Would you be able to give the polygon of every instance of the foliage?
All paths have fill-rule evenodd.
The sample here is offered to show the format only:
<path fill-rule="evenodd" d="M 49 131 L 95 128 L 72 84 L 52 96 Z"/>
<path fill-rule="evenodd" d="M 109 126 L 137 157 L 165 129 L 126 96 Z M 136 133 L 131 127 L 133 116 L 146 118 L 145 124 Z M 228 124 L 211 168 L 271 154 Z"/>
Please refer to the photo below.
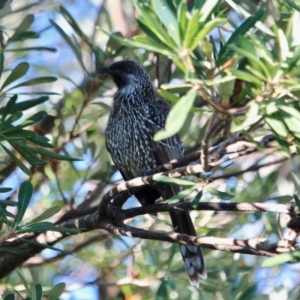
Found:
<path fill-rule="evenodd" d="M 183 138 L 186 152 L 190 153 L 201 148 L 205 151 L 229 138 L 229 133 L 241 132 L 260 149 L 260 155 L 237 159 L 233 164 L 204 170 L 219 174 L 238 173 L 213 185 L 195 176 L 187 176 L 183 179 L 160 177 L 157 181 L 181 184 L 184 189 L 170 203 L 189 195 L 194 207 L 201 201 L 232 200 L 236 202 L 265 202 L 272 200 L 284 204 L 294 199 L 298 206 L 300 125 L 299 100 L 300 83 L 299 74 L 300 52 L 300 4 L 296 1 L 229 1 L 132 0 L 122 7 L 116 4 L 115 9 L 121 11 L 131 32 L 125 36 L 113 30 L 116 24 L 108 1 L 100 8 L 88 3 L 66 2 L 46 4 L 31 1 L 25 6 L 7 1 L 0 4 L 0 102 L 1 187 L 0 214 L 0 262 L 12 254 L 21 255 L 39 247 L 46 250 L 39 254 L 37 261 L 29 261 L 20 266 L 23 275 L 12 270 L 0 283 L 5 288 L 4 299 L 57 299 L 64 293 L 73 296 L 72 283 L 80 283 L 83 287 L 75 292 L 80 294 L 87 286 L 91 295 L 97 286 L 101 298 L 118 298 L 108 286 L 115 286 L 118 294 L 128 298 L 136 296 L 145 299 L 273 299 L 280 289 L 287 299 L 296 299 L 299 295 L 299 278 L 293 279 L 288 287 L 280 278 L 293 274 L 293 269 L 284 263 L 292 263 L 298 271 L 299 250 L 266 259 L 205 249 L 208 279 L 202 282 L 199 290 L 188 286 L 177 245 L 110 235 L 95 230 L 78 235 L 79 230 L 66 227 L 64 222 L 91 214 L 95 210 L 100 198 L 119 180 L 105 147 L 104 132 L 114 87 L 109 79 L 95 76 L 95 70 L 121 57 L 127 57 L 142 64 L 157 85 L 159 94 L 173 105 L 164 129 L 155 135 L 155 140 L 162 140 L 179 132 Z M 276 216 L 269 214 L 253 213 L 249 214 L 192 212 L 198 235 L 243 239 L 265 236 L 272 242 L 280 238 Z M 144 216 L 130 221 L 130 225 L 152 230 L 171 231 L 167 215 L 160 214 L 157 220 Z M 265 159 L 275 159 L 270 154 L 281 151 L 290 159 L 291 164 L 276 165 L 271 169 L 242 173 L 241 171 Z M 271 151 L 257 144 L 256 137 L 273 134 L 277 144 Z M 50 231 L 61 235 L 54 242 L 44 233 Z M 9 246 L 16 242 L 27 242 L 27 248 Z M 136 205 L 131 197 L 127 205 Z M 68 281 L 67 286 L 55 282 Z M 81 9 L 87 14 L 77 14 Z M 44 240 L 33 240 L 39 236 Z M 76 258 L 69 255 L 76 252 Z"/>

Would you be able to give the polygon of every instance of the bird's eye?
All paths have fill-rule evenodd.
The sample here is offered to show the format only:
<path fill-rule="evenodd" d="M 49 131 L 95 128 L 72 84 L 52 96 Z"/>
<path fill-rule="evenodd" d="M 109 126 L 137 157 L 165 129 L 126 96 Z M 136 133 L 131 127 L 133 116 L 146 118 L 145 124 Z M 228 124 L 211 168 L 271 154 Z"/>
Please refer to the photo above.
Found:
<path fill-rule="evenodd" d="M 128 73 L 130 73 L 130 69 L 129 68 L 125 68 L 125 72 Z"/>

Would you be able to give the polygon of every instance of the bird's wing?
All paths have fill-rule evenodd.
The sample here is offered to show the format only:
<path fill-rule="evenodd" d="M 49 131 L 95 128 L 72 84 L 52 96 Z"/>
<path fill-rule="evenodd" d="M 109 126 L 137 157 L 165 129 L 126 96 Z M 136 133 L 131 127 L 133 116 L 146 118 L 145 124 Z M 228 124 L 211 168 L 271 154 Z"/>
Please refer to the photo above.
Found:
<path fill-rule="evenodd" d="M 151 105 L 149 113 L 150 115 L 148 119 L 149 125 L 148 123 L 152 135 L 150 138 L 150 142 L 154 151 L 154 155 L 158 166 L 162 164 L 167 163 L 171 160 L 176 159 L 183 156 L 182 142 L 179 135 L 177 134 L 167 139 L 160 141 L 154 141 L 153 137 L 157 131 L 164 129 L 166 119 L 169 112 L 170 108 L 169 104 L 164 100 L 159 100 L 155 105 Z M 156 104 L 159 103 L 159 105 Z"/>
<path fill-rule="evenodd" d="M 167 139 L 160 141 L 154 141 L 153 136 L 160 130 L 164 129 L 166 118 L 170 109 L 169 104 L 163 100 L 160 100 L 160 105 L 151 106 L 150 112 L 152 115 L 147 119 L 151 120 L 148 124 L 152 135 L 149 139 L 152 146 L 153 152 L 157 165 L 161 165 L 167 163 L 172 160 L 183 156 L 183 152 L 182 143 L 179 135 L 177 134 Z M 173 196 L 178 193 L 180 189 L 179 186 L 159 183 L 155 185 L 160 192 L 161 196 L 165 199 L 167 199 Z"/>

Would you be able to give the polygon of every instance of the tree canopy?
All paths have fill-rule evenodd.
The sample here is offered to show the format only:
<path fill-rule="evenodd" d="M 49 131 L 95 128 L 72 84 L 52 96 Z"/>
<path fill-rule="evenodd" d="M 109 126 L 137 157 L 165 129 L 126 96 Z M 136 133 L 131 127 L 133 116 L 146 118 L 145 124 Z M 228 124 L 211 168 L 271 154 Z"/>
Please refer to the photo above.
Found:
<path fill-rule="evenodd" d="M 0 1 L 0 211 L 0 297 L 6 300 L 17 299 L 195 299 L 248 300 L 299 299 L 300 289 L 298 236 L 300 231 L 299 216 L 300 201 L 299 197 L 300 93 L 300 1 L 167 0 L 47 1 L 6 1 Z M 145 170 L 139 177 L 124 183 L 106 150 L 104 132 L 116 87 L 108 76 L 97 74 L 96 70 L 120 59 L 131 59 L 141 64 L 150 76 L 159 95 L 170 103 L 172 107 L 163 130 L 157 132 L 153 138 L 158 141 L 179 133 L 183 140 L 185 157 L 152 170 Z M 199 290 L 189 285 L 177 243 L 202 246 L 209 278 L 200 282 Z M 157 182 L 180 185 L 182 189 L 177 196 L 149 207 L 141 207 L 133 196 L 135 187 Z M 190 211 L 198 236 L 194 237 L 174 233 L 167 212 L 184 208 Z"/>

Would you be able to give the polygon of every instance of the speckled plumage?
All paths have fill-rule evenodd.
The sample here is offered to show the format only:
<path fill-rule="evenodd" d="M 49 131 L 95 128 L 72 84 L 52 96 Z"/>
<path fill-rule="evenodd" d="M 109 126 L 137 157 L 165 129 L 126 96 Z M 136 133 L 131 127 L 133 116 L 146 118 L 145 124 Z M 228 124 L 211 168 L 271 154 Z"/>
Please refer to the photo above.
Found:
<path fill-rule="evenodd" d="M 114 63 L 107 68 L 99 69 L 103 73 L 109 73 L 117 86 L 118 90 L 115 95 L 105 134 L 107 148 L 115 164 L 120 171 L 125 181 L 139 176 L 142 171 L 156 167 L 173 159 L 180 158 L 183 154 L 182 144 L 179 135 L 175 135 L 168 139 L 156 143 L 153 139 L 154 134 L 159 130 L 164 128 L 165 123 L 170 107 L 166 101 L 160 98 L 156 92 L 148 75 L 141 66 L 134 62 L 129 60 L 126 60 Z M 199 276 L 205 279 L 206 273 L 204 263 L 200 247 L 180 245 L 180 249 L 191 284 L 198 286 Z M 157 184 L 154 187 L 146 186 L 137 191 L 136 196 L 142 205 L 154 204 L 160 196 L 167 199 L 178 193 L 179 187 L 175 185 Z M 175 231 L 196 236 L 195 230 L 188 212 L 172 213 L 170 215 Z"/>

